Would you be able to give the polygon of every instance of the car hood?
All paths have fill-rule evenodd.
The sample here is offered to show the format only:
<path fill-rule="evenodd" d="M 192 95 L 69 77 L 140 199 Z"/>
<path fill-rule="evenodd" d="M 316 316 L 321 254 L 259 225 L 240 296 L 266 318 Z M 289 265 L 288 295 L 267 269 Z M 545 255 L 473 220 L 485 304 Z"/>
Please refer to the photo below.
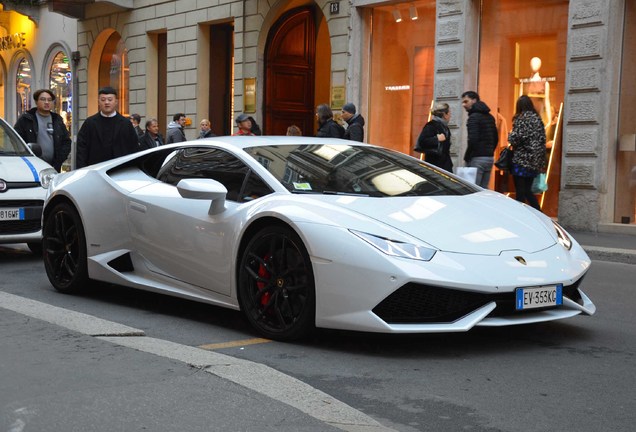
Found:
<path fill-rule="evenodd" d="M 49 164 L 35 156 L 7 156 L 5 157 L 0 157 L 0 178 L 8 182 L 39 182 L 39 173 L 46 168 L 52 168 Z"/>
<path fill-rule="evenodd" d="M 492 192 L 480 192 L 467 195 L 457 196 L 406 197 L 388 198 L 356 198 L 348 200 L 338 199 L 338 205 L 392 227 L 418 239 L 440 250 L 451 252 L 490 255 L 497 255 L 506 250 L 518 250 L 530 253 L 545 249 L 556 243 L 556 231 L 553 235 L 550 230 L 552 223 L 548 218 L 532 209 L 498 193 Z"/>

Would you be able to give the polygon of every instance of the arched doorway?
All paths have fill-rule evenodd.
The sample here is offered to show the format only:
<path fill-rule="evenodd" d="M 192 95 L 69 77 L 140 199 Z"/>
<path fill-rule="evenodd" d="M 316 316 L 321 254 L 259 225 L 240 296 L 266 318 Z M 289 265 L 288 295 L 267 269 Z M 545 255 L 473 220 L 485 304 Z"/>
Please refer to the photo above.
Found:
<path fill-rule="evenodd" d="M 309 6 L 290 10 L 279 18 L 269 31 L 265 52 L 265 98 L 264 133 L 271 135 L 285 135 L 288 126 L 295 124 L 300 127 L 304 135 L 312 135 L 314 127 L 315 60 L 316 56 L 316 20 L 313 6 Z"/>
<path fill-rule="evenodd" d="M 99 34 L 92 45 L 88 65 L 88 116 L 98 111 L 97 101 L 99 88 L 107 86 L 113 87 L 117 91 L 119 104 L 117 110 L 121 114 L 125 116 L 129 115 L 129 76 L 128 51 L 120 34 L 115 29 L 106 29 Z"/>

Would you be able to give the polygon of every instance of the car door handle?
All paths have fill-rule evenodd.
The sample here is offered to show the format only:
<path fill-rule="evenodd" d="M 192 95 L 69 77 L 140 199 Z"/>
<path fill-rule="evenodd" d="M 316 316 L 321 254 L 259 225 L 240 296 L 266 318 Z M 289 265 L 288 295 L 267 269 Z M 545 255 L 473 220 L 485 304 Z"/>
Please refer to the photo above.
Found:
<path fill-rule="evenodd" d="M 129 202 L 129 205 L 130 209 L 138 211 L 142 213 L 146 213 L 147 209 L 147 208 L 145 205 L 137 203 L 138 202 Z"/>

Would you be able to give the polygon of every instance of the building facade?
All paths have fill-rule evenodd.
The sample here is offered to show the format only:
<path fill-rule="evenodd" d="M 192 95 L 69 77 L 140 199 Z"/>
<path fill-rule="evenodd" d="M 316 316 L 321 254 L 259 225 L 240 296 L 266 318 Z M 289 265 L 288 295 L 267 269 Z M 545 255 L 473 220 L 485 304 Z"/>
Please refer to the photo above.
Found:
<path fill-rule="evenodd" d="M 77 33 L 76 20 L 51 11 L 44 5 L 30 5 L 22 6 L 16 2 L 0 2 L 0 115 L 13 125 L 21 114 L 36 106 L 32 96 L 37 89 L 46 88 L 51 89 L 56 96 L 54 110 L 62 116 L 68 128 L 72 133 L 76 128 L 74 100 L 74 72 L 73 52 L 77 59 Z"/>
<path fill-rule="evenodd" d="M 120 92 L 120 110 L 124 115 L 136 112 L 146 119 L 156 117 L 164 129 L 174 113 L 185 113 L 192 123 L 186 129 L 187 138 L 196 138 L 198 121 L 210 118 L 215 135 L 231 134 L 234 129 L 233 119 L 240 113 L 249 113 L 260 123 L 265 134 L 283 134 L 288 126 L 296 123 L 307 136 L 315 132 L 314 111 L 319 103 L 329 103 L 337 115 L 345 102 L 354 102 L 367 121 L 367 141 L 413 155 L 413 144 L 426 120 L 433 100 L 445 101 L 451 106 L 453 139 L 452 152 L 456 166 L 461 165 L 466 146 L 465 119 L 460 99 L 465 90 L 476 90 L 498 120 L 501 147 L 505 147 L 518 95 L 530 95 L 546 124 L 550 148 L 547 155 L 548 191 L 541 196 L 543 210 L 570 228 L 634 233 L 636 226 L 636 117 L 629 103 L 636 90 L 632 77 L 636 70 L 635 51 L 636 4 L 627 0 L 420 0 L 407 2 L 368 0 L 331 1 L 297 0 L 174 0 L 166 1 L 132 0 L 92 1 L 65 13 L 77 17 L 79 112 L 80 120 L 97 111 L 97 88 L 110 84 Z M 496 171 L 490 187 L 504 193 L 514 193 L 506 173 Z"/>

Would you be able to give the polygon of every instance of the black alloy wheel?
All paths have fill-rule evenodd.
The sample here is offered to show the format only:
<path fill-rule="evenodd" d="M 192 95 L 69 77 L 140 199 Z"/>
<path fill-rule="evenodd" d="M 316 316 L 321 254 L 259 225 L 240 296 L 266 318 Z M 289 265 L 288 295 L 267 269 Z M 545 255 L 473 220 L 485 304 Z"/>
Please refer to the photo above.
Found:
<path fill-rule="evenodd" d="M 278 226 L 263 228 L 249 242 L 243 254 L 238 272 L 238 294 L 240 305 L 248 320 L 265 338 L 280 340 L 294 340 L 308 335 L 315 326 L 315 288 L 313 272 L 310 258 L 299 236 L 289 228 Z"/>
<path fill-rule="evenodd" d="M 74 293 L 85 287 L 88 280 L 86 243 L 83 226 L 79 214 L 69 203 L 59 203 L 49 212 L 44 221 L 43 228 L 43 258 L 47 275 L 51 283 L 56 290 L 66 293 Z"/>

